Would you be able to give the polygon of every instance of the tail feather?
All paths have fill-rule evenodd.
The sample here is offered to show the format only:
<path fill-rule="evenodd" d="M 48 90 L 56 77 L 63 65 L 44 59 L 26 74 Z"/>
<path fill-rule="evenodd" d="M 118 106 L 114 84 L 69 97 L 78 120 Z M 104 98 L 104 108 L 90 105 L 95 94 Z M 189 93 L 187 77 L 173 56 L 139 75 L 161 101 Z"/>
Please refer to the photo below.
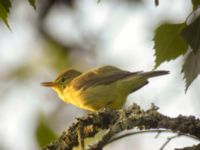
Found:
<path fill-rule="evenodd" d="M 143 75 L 145 77 L 149 78 L 158 76 L 163 75 L 169 74 L 169 71 L 166 71 L 163 70 L 159 71 L 154 71 L 144 72 L 140 74 Z"/>

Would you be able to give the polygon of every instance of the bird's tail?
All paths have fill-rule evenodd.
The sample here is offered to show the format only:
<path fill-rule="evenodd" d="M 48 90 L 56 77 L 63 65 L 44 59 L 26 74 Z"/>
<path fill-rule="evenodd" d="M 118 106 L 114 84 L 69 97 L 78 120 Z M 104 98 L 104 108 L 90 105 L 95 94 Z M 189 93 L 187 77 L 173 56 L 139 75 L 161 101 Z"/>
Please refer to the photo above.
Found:
<path fill-rule="evenodd" d="M 141 73 L 144 77 L 149 78 L 158 76 L 163 75 L 169 74 L 169 71 L 166 71 L 163 70 L 159 71 L 152 71 Z"/>

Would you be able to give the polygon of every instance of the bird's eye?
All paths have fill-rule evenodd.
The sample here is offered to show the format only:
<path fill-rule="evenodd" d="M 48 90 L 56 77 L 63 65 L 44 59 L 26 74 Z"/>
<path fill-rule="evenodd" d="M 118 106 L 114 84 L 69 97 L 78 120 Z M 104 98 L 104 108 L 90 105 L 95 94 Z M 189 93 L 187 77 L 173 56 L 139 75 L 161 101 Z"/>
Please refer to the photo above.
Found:
<path fill-rule="evenodd" d="M 62 77 L 61 82 L 64 82 L 65 80 L 65 78 L 63 78 Z"/>

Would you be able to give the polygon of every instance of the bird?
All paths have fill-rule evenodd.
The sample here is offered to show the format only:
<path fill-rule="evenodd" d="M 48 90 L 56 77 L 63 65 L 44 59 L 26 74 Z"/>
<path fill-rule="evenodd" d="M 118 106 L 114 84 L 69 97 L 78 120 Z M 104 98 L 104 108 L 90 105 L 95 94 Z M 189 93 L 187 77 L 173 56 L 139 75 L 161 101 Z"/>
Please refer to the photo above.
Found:
<path fill-rule="evenodd" d="M 122 70 L 116 67 L 112 66 L 103 66 L 101 67 L 94 68 L 82 73 L 74 69 L 67 69 L 58 75 L 54 81 L 48 82 L 42 82 L 41 85 L 46 87 L 50 87 L 54 89 L 58 95 L 60 99 L 67 103 L 73 104 L 75 106 L 88 111 L 98 111 L 105 108 L 112 109 L 122 109 L 126 101 L 128 95 L 136 91 L 149 83 L 148 78 L 155 77 L 168 74 L 170 72 L 165 70 L 157 71 L 153 71 L 145 72 L 141 71 L 133 72 Z"/>

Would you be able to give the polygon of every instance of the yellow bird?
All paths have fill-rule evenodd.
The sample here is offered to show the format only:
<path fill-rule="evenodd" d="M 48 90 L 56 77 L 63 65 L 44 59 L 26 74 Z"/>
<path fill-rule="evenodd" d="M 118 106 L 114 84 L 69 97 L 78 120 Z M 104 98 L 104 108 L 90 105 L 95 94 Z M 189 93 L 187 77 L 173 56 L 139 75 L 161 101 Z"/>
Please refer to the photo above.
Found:
<path fill-rule="evenodd" d="M 97 111 L 103 108 L 118 109 L 122 108 L 125 102 L 127 97 L 130 93 L 134 92 L 142 87 L 148 83 L 148 78 L 164 75 L 170 73 L 167 71 L 157 71 L 143 72 L 141 71 L 137 72 L 133 72 L 125 71 L 115 67 L 111 66 L 104 66 L 102 67 L 93 69 L 83 73 L 73 69 L 69 69 L 60 74 L 53 82 L 42 82 L 41 84 L 42 86 L 51 87 L 55 90 L 60 98 L 65 102 L 70 103 L 80 108 L 91 111 Z"/>

